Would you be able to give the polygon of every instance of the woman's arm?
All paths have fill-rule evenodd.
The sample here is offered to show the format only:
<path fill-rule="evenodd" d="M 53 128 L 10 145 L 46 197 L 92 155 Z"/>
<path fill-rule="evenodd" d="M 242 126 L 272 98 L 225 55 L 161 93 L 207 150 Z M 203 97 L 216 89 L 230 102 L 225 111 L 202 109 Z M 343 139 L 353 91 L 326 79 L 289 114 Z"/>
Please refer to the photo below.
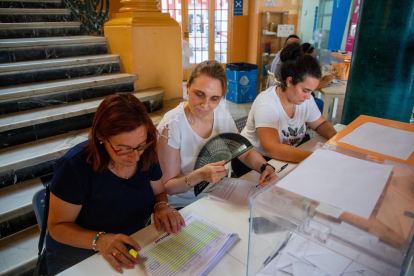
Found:
<path fill-rule="evenodd" d="M 314 122 L 309 122 L 307 123 L 309 127 L 315 131 L 320 135 L 329 140 L 331 138 L 338 133 L 335 130 L 330 122 L 326 120 L 326 118 L 321 115 L 319 119 Z"/>
<path fill-rule="evenodd" d="M 184 193 L 200 182 L 204 180 L 212 183 L 216 182 L 226 175 L 226 170 L 224 166 L 225 161 L 216 162 L 205 166 L 192 172 L 186 176 L 181 176 L 180 168 L 181 166 L 180 150 L 172 147 L 168 145 L 168 139 L 163 136 L 168 137 L 168 130 L 164 129 L 158 141 L 158 154 L 159 160 L 163 174 L 163 179 L 166 191 L 169 195 Z M 189 185 L 184 181 L 187 176 L 187 182 L 191 184 Z"/>
<path fill-rule="evenodd" d="M 92 244 L 93 241 L 98 232 L 85 229 L 75 224 L 76 219 L 83 205 L 76 205 L 63 201 L 51 193 L 50 194 L 50 198 L 48 222 L 48 229 L 50 234 L 56 241 L 75 247 L 89 249 L 93 249 Z M 134 263 L 138 263 L 138 259 L 135 258 L 129 253 L 125 244 L 131 244 L 136 250 L 140 250 L 140 247 L 138 243 L 130 237 L 122 234 L 101 234 L 96 243 L 96 250 L 101 252 L 104 257 L 117 271 L 121 272 L 122 270 L 120 262 L 128 267 L 132 268 Z M 111 254 L 117 251 L 116 258 Z"/>
<path fill-rule="evenodd" d="M 181 230 L 181 226 L 185 226 L 185 222 L 180 213 L 166 204 L 161 203 L 157 205 L 157 203 L 162 202 L 168 202 L 168 198 L 165 189 L 163 180 L 161 179 L 157 181 L 151 181 L 151 185 L 155 195 L 156 199 L 156 207 L 154 209 L 154 223 L 158 231 L 162 229 L 161 222 L 165 225 L 166 230 L 170 235 L 173 231 L 175 233 L 180 230 Z"/>
<path fill-rule="evenodd" d="M 250 149 L 245 153 L 239 156 L 238 159 L 247 166 L 252 169 L 262 174 L 261 175 L 259 182 L 261 186 L 265 186 L 274 181 L 277 177 L 275 174 L 272 178 L 265 182 L 264 181 L 267 177 L 274 173 L 274 169 L 270 166 L 266 166 L 265 171 L 264 169 L 263 174 L 260 170 L 262 165 L 268 162 L 258 153 L 258 152 L 253 149 Z"/>
<path fill-rule="evenodd" d="M 267 156 L 274 159 L 279 160 L 290 162 L 298 163 L 305 159 L 313 153 L 311 151 L 303 150 L 299 148 L 283 144 L 280 143 L 278 130 L 273 128 L 261 127 L 256 129 L 259 137 L 260 142 Z"/>

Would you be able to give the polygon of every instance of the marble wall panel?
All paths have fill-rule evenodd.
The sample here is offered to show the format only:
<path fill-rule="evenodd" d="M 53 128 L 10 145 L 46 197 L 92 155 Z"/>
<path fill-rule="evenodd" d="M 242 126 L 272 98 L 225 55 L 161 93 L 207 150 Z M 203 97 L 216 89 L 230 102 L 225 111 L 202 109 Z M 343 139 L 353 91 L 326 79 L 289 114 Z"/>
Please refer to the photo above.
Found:
<path fill-rule="evenodd" d="M 22 169 L 16 170 L 12 170 L 0 173 L 0 188 L 6 187 L 12 185 L 28 180 L 38 177 L 44 176 L 53 173 L 57 163 L 58 159 L 54 159 L 56 160 L 52 160 L 38 164 L 33 165 Z"/>
<path fill-rule="evenodd" d="M 0 51 L 0 62 L 9 62 L 24 61 L 45 59 L 60 58 L 70 57 L 75 56 L 98 55 L 103 54 L 107 54 L 107 48 L 106 44 L 94 44 L 96 45 L 75 46 L 69 47 L 65 46 L 59 47 L 47 47 L 20 49 L 16 50 L 12 49 Z"/>
<path fill-rule="evenodd" d="M 57 135 L 66 133 L 71 131 L 85 129 L 91 127 L 94 116 L 95 113 L 90 113 L 82 115 L 49 122 L 36 125 L 34 127 L 37 139 L 41 139 Z"/>
<path fill-rule="evenodd" d="M 42 15 L 28 14 L 1 14 L 0 17 L 0 22 L 5 23 L 16 23 L 37 22 L 66 22 L 73 21 L 72 19 L 72 15 L 66 14 L 61 15 L 47 14 Z"/>
<path fill-rule="evenodd" d="M 66 36 L 73 36 L 80 35 L 80 29 L 79 27 L 76 27 L 72 28 L 46 28 L 42 29 L 38 28 L 32 29 L 24 29 L 0 30 L 0 39 L 17 38 L 26 38 L 43 37 Z"/>
<path fill-rule="evenodd" d="M 55 3 L 35 2 L 9 2 L 1 1 L 0 4 L 0 8 L 38 8 L 45 9 L 49 8 L 53 9 L 60 8 L 65 8 L 63 1 L 59 3 Z"/>
<path fill-rule="evenodd" d="M 0 223 L 0 238 L 4 238 L 15 233 L 16 233 L 29 227 L 37 224 L 37 221 L 35 216 L 34 211 L 31 212 L 4 222 Z"/>
<path fill-rule="evenodd" d="M 43 96 L 14 100 L 10 101 L 0 102 L 0 115 L 8 114 L 23 111 L 56 105 L 72 102 L 85 100 L 100 97 L 106 96 L 118 92 L 130 92 L 134 90 L 134 86 L 133 82 L 128 82 L 130 83 L 125 83 L 84 89 L 71 91 L 68 92 L 62 91 L 62 93 L 49 95 L 47 94 Z"/>
<path fill-rule="evenodd" d="M 1 149 L 21 144 L 26 143 L 37 140 L 37 139 L 34 126 L 26 126 L 28 127 L 24 127 L 7 131 L 1 132 L 0 133 L 0 149 Z"/>
<path fill-rule="evenodd" d="M 86 76 L 99 75 L 109 73 L 120 73 L 120 67 L 119 63 L 106 63 L 108 64 L 90 65 L 83 66 L 77 67 L 71 67 L 67 68 L 55 69 L 51 70 L 47 68 L 40 70 L 28 73 L 21 73 L 4 75 L 0 75 L 0 86 L 3 87 L 14 85 L 32 83 L 48 81 L 73 78 Z"/>

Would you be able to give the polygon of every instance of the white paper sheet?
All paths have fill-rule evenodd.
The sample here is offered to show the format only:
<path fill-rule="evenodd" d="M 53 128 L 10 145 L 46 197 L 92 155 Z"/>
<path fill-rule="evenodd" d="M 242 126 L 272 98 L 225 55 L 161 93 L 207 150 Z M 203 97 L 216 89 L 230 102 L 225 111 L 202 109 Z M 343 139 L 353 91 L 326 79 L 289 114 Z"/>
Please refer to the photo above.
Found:
<path fill-rule="evenodd" d="M 210 195 L 213 199 L 228 203 L 234 205 L 243 207 L 248 208 L 249 204 L 249 198 L 252 196 L 262 188 L 259 183 L 241 179 L 229 178 L 225 177 L 217 184 L 213 191 Z"/>
<path fill-rule="evenodd" d="M 277 186 L 312 199 L 346 210 L 365 218 L 369 218 L 384 187 L 389 177 L 392 166 L 374 163 L 343 155 L 332 151 L 319 149 L 304 161 L 293 171 L 281 180 Z"/>
<path fill-rule="evenodd" d="M 369 122 L 367 122 L 358 127 L 353 131 L 338 141 L 344 143 L 367 150 L 390 156 L 404 160 L 407 160 L 414 151 L 414 132 L 406 131 Z"/>

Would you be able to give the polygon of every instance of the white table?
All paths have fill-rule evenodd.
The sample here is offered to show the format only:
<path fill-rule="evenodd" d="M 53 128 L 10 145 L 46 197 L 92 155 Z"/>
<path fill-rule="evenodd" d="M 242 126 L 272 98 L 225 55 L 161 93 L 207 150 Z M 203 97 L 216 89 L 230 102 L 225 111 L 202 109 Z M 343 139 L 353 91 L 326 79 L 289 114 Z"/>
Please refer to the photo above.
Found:
<path fill-rule="evenodd" d="M 183 217 L 187 216 L 192 212 L 217 225 L 231 232 L 238 233 L 239 238 L 232 247 L 226 253 L 223 258 L 213 269 L 209 275 L 218 275 L 235 276 L 246 275 L 249 233 L 249 223 L 250 211 L 245 209 L 212 200 L 207 197 L 205 197 L 180 210 Z M 102 275 L 119 275 L 102 256 L 99 253 L 62 272 L 60 275 Z M 153 223 L 151 225 L 131 235 L 143 248 L 152 242 L 166 231 L 157 231 Z M 313 151 L 319 148 L 317 142 L 326 142 L 326 139 L 318 135 L 307 142 L 300 146 L 300 148 Z M 147 275 L 139 269 L 133 269 L 123 268 L 123 275 Z M 260 174 L 254 171 L 252 171 L 240 178 L 253 181 L 258 181 Z M 297 165 L 293 163 L 289 163 L 288 167 L 278 175 L 284 176 Z M 281 167 L 287 163 L 275 160 L 271 160 L 268 162 L 277 168 Z M 346 126 L 337 124 L 335 128 L 338 132 Z"/>
<path fill-rule="evenodd" d="M 322 114 L 325 118 L 328 118 L 328 113 L 330 105 L 332 100 L 345 98 L 346 89 L 347 85 L 347 82 L 344 82 L 344 85 L 336 86 L 330 86 L 317 90 L 323 94 L 324 106 Z M 332 117 L 336 117 L 336 106 L 334 102 L 332 109 Z"/>

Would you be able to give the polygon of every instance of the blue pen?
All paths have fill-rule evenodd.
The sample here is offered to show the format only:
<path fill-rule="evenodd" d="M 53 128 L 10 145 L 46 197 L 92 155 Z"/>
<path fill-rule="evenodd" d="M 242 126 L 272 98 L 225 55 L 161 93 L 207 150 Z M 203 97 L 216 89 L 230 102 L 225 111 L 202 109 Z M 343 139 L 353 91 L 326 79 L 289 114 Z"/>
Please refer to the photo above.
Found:
<path fill-rule="evenodd" d="M 269 180 L 275 175 L 279 173 L 283 170 L 289 165 L 287 164 L 286 164 L 282 166 L 278 172 L 276 172 L 276 171 L 266 178 L 265 178 L 264 182 L 268 181 Z M 257 187 L 256 188 L 260 186 L 260 184 L 259 184 L 255 186 Z"/>

